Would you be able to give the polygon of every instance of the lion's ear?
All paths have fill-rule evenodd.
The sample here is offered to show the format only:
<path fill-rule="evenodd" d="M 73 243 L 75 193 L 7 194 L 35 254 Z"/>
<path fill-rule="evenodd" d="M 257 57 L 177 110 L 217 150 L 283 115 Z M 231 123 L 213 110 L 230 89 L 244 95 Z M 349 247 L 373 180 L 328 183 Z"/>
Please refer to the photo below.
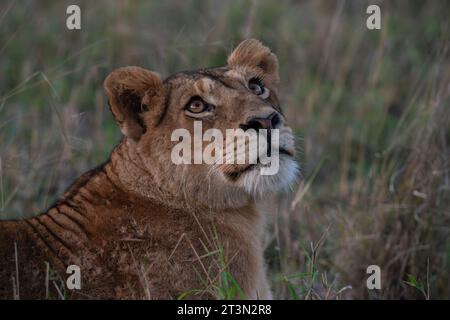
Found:
<path fill-rule="evenodd" d="M 151 98 L 159 93 L 162 87 L 160 76 L 156 73 L 139 67 L 130 66 L 114 70 L 104 81 L 104 87 L 108 100 L 111 111 L 115 119 L 123 134 L 137 141 L 146 130 L 146 125 L 142 114 L 150 110 Z"/>
<path fill-rule="evenodd" d="M 269 48 L 265 46 L 259 41 L 255 39 L 247 39 L 240 43 L 233 51 L 228 58 L 228 65 L 232 67 L 241 66 L 247 66 L 261 69 L 266 75 L 272 78 L 271 80 L 275 81 L 277 83 L 279 82 L 278 67 L 278 61 L 276 56 Z"/>

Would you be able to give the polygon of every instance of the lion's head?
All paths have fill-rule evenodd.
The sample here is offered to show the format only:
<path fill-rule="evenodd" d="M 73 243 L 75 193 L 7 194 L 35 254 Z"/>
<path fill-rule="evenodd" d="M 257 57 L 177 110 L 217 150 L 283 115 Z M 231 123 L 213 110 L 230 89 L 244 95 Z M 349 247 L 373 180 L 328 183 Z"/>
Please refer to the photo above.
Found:
<path fill-rule="evenodd" d="M 277 57 L 257 40 L 245 40 L 229 56 L 227 66 L 203 69 L 175 74 L 162 81 L 157 73 L 137 67 L 126 67 L 115 70 L 106 79 L 104 85 L 111 110 L 121 130 L 126 137 L 124 142 L 138 154 L 139 163 L 146 168 L 142 171 L 149 174 L 155 190 L 162 194 L 165 193 L 190 205 L 198 205 L 210 207 L 237 207 L 252 198 L 276 191 L 292 183 L 296 176 L 297 166 L 294 160 L 294 141 L 291 129 L 287 125 L 278 100 L 279 75 Z M 268 132 L 274 129 L 279 129 L 279 142 L 265 144 L 262 148 L 278 161 L 278 168 L 275 174 L 265 175 L 261 174 L 261 167 L 269 166 L 256 159 L 256 163 L 251 163 L 249 158 L 243 163 L 231 163 L 225 160 L 207 163 L 194 159 L 198 152 L 208 152 L 212 142 L 218 142 L 207 135 L 199 147 L 198 138 L 194 136 L 195 123 L 200 124 L 202 135 L 212 128 L 219 129 L 225 139 L 227 129 L 235 129 L 239 132 Z M 180 141 L 173 141 L 173 133 L 179 128 L 191 134 L 192 163 L 175 163 L 172 153 Z M 228 141 L 220 144 L 223 150 L 219 158 L 218 148 L 210 153 L 218 158 L 226 159 L 233 148 L 226 149 Z M 139 188 L 148 188 L 148 184 L 143 183 Z"/>

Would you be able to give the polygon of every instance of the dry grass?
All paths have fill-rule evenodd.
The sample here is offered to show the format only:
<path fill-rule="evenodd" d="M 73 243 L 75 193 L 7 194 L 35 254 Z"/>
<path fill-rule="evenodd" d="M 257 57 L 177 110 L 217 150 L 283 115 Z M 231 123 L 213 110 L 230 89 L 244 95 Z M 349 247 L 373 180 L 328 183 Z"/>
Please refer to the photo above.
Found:
<path fill-rule="evenodd" d="M 107 109 L 101 85 L 104 78 L 115 66 L 140 65 L 167 75 L 175 71 L 223 64 L 232 47 L 245 37 L 257 37 L 272 47 L 279 57 L 284 108 L 298 137 L 304 179 L 291 195 L 280 195 L 271 204 L 266 254 L 275 297 L 300 299 L 337 298 L 450 298 L 450 292 L 450 52 L 450 6 L 446 2 L 395 1 L 370 1 L 381 5 L 383 21 L 382 31 L 368 31 L 365 26 L 366 1 L 214 1 L 116 1 L 79 1 L 83 12 L 81 33 L 65 30 L 65 9 L 69 2 L 27 2 L 3 1 L 0 5 L 0 211 L 1 217 L 30 215 L 43 210 L 81 173 L 104 160 L 120 136 Z M 378 264 L 382 270 L 382 291 L 365 290 L 366 266 Z"/>

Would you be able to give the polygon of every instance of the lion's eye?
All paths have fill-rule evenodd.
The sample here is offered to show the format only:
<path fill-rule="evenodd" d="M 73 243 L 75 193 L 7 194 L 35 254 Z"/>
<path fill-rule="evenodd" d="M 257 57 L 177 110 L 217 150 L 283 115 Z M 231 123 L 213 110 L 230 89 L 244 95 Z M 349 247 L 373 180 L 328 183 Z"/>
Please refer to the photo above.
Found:
<path fill-rule="evenodd" d="M 207 110 L 207 106 L 205 102 L 202 99 L 198 98 L 193 98 L 188 104 L 186 110 L 192 113 L 197 114 L 203 112 Z"/>
<path fill-rule="evenodd" d="M 204 101 L 201 97 L 197 96 L 193 96 L 186 105 L 184 109 L 185 114 L 191 117 L 195 117 L 197 118 L 204 117 L 209 115 L 213 112 L 215 107 L 212 105 Z"/>
<path fill-rule="evenodd" d="M 250 91 L 256 95 L 261 96 L 261 98 L 266 99 L 268 96 L 268 90 L 259 79 L 255 78 L 252 78 L 249 82 L 248 86 Z"/>

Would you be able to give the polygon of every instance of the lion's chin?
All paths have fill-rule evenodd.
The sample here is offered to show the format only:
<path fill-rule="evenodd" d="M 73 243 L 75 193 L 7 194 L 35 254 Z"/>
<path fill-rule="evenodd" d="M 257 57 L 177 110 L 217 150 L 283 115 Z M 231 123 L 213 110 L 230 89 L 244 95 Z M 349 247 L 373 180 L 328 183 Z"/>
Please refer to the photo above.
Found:
<path fill-rule="evenodd" d="M 241 173 L 241 175 L 236 183 L 243 188 L 246 193 L 256 198 L 259 198 L 269 194 L 277 192 L 287 188 L 290 188 L 295 181 L 298 175 L 299 167 L 296 161 L 290 156 L 280 155 L 279 162 L 279 166 L 277 172 L 274 174 L 263 174 L 262 167 L 260 164 L 250 167 Z"/>

